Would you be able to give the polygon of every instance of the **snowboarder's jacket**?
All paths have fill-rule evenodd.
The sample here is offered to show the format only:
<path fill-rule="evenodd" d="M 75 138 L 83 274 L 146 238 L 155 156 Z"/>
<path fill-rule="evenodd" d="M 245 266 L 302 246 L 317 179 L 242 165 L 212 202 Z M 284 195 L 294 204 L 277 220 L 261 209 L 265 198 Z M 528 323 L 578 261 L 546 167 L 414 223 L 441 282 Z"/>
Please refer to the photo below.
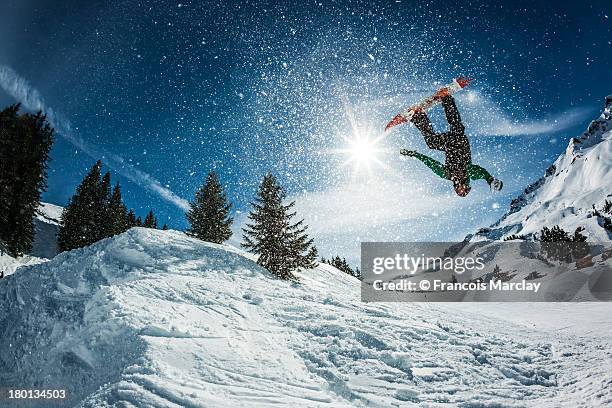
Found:
<path fill-rule="evenodd" d="M 484 179 L 490 184 L 493 178 L 484 168 L 472 164 L 470 144 L 468 139 L 453 97 L 448 95 L 441 100 L 449 126 L 449 132 L 439 133 L 435 132 L 429 119 L 423 111 L 414 115 L 412 121 L 421 132 L 429 148 L 445 152 L 445 165 L 427 156 L 418 153 L 414 156 L 422 161 L 439 176 L 451 180 L 455 185 L 460 184 L 469 185 L 469 180 Z"/>

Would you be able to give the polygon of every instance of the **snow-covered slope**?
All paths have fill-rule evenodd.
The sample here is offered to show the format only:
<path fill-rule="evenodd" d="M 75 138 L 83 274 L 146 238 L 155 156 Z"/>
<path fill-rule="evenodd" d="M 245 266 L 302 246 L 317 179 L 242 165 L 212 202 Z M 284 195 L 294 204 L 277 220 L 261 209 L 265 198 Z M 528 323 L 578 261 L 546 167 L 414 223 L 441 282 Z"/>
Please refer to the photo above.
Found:
<path fill-rule="evenodd" d="M 38 213 L 34 219 L 35 235 L 32 250 L 29 254 L 16 258 L 10 256 L 0 250 L 0 270 L 7 276 L 14 273 L 16 269 L 22 266 L 32 265 L 44 262 L 54 256 L 59 252 L 57 246 L 57 233 L 62 210 L 62 207 L 47 203 L 41 203 L 38 209 Z"/>
<path fill-rule="evenodd" d="M 551 227 L 557 224 L 572 234 L 577 227 L 583 227 L 590 241 L 609 241 L 612 237 L 612 233 L 603 228 L 601 220 L 591 215 L 592 206 L 601 207 L 606 199 L 611 199 L 612 195 L 612 94 L 605 99 L 605 107 L 603 113 L 591 123 L 586 132 L 579 137 L 571 140 L 565 152 L 559 156 L 546 172 L 544 176 L 525 189 L 524 193 L 512 201 L 509 212 L 489 228 L 483 228 L 470 239 L 474 240 L 489 239 L 498 240 L 513 234 L 519 234 L 529 236 L 540 231 L 544 226 Z"/>
<path fill-rule="evenodd" d="M 71 399 L 64 406 L 105 407 L 218 407 L 257 406 L 326 407 L 457 406 L 468 407 L 501 406 L 601 406 L 612 403 L 611 341 L 609 334 L 600 336 L 561 332 L 547 327 L 547 331 L 480 315 L 469 309 L 462 312 L 457 307 L 419 303 L 403 304 L 369 304 L 360 302 L 359 282 L 327 265 L 303 272 L 300 285 L 274 279 L 247 255 L 232 247 L 203 243 L 179 232 L 136 228 L 83 249 L 60 254 L 47 263 L 25 268 L 0 282 L 0 387 L 67 389 Z M 572 312 L 581 306 L 573 304 L 563 312 L 564 325 L 570 324 Z"/>

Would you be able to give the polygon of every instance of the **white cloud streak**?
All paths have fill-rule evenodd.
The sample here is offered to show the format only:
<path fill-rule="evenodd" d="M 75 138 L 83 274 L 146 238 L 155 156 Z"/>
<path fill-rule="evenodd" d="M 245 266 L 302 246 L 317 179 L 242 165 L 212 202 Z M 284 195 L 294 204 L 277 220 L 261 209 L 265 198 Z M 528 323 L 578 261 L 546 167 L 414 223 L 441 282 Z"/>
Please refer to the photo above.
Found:
<path fill-rule="evenodd" d="M 149 174 L 138 169 L 125 161 L 121 156 L 106 152 L 87 142 L 73 130 L 70 122 L 46 104 L 40 93 L 24 78 L 8 66 L 0 64 L 0 87 L 29 111 L 42 111 L 47 115 L 47 119 L 59 135 L 95 160 L 103 158 L 108 166 L 117 171 L 122 175 L 137 184 L 158 195 L 164 200 L 183 210 L 188 210 L 189 206 L 188 201 L 180 197 Z"/>
<path fill-rule="evenodd" d="M 510 117 L 499 105 L 487 97 L 476 91 L 470 90 L 457 96 L 461 104 L 460 108 L 462 116 L 472 129 L 482 136 L 521 136 L 544 135 L 565 130 L 585 120 L 592 111 L 584 107 L 575 108 L 539 119 L 518 119 Z"/>

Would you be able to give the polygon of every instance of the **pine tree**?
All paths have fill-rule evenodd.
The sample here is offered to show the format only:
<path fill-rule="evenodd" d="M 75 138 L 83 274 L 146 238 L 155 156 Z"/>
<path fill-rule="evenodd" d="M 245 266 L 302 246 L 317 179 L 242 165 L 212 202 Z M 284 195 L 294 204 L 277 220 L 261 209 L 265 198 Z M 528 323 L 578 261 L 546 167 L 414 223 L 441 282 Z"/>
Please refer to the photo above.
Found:
<path fill-rule="evenodd" d="M 97 219 L 96 223 L 100 226 L 98 229 L 98 233 L 96 241 L 103 239 L 110 236 L 114 235 L 110 211 L 110 204 L 112 195 L 111 190 L 111 179 L 110 172 L 107 171 L 102 178 L 100 184 L 100 188 L 98 192 L 99 196 L 96 201 L 101 203 L 101 210 L 97 215 Z"/>
<path fill-rule="evenodd" d="M 169 229 L 167 224 L 164 224 L 162 228 L 162 230 L 168 230 Z"/>
<path fill-rule="evenodd" d="M 126 224 L 128 229 L 133 227 L 137 226 L 137 221 L 134 210 L 132 209 L 130 209 L 126 217 Z"/>
<path fill-rule="evenodd" d="M 551 228 L 545 227 L 540 231 L 540 235 L 539 240 L 542 242 L 571 242 L 571 238 L 568 233 L 557 225 L 556 225 Z"/>
<path fill-rule="evenodd" d="M 284 190 L 273 175 L 269 173 L 263 179 L 258 191 L 256 200 L 250 204 L 253 208 L 248 217 L 251 222 L 243 229 L 244 233 L 242 246 L 252 253 L 259 254 L 258 263 L 280 278 L 298 280 L 294 273 L 301 268 L 311 268 L 315 266 L 315 260 L 317 256 L 317 249 L 312 245 L 313 241 L 306 233 L 307 227 L 302 220 L 295 223 L 290 222 L 296 214 L 291 211 L 296 202 L 283 205 L 286 194 Z"/>
<path fill-rule="evenodd" d="M 16 104 L 9 107 L 0 112 L 0 242 L 4 242 L 4 247 L 10 254 L 16 256 L 30 251 L 34 236 L 34 227 L 33 220 L 40 202 L 40 195 L 46 188 L 49 153 L 54 140 L 54 131 L 46 120 L 46 116 L 39 112 L 35 114 L 19 114 L 20 105 Z"/>
<path fill-rule="evenodd" d="M 361 275 L 358 267 L 356 270 L 353 270 L 348 263 L 345 258 L 340 258 L 340 256 L 335 256 L 326 261 L 324 257 L 322 262 L 326 263 L 334 267 L 339 270 L 359 279 L 360 279 Z"/>
<path fill-rule="evenodd" d="M 229 216 L 231 206 L 216 173 L 212 170 L 208 175 L 204 184 L 196 193 L 194 200 L 190 204 L 190 209 L 187 214 L 187 219 L 192 227 L 188 230 L 188 234 L 204 241 L 218 243 L 222 243 L 228 240 L 232 236 L 231 227 L 233 222 L 233 218 Z"/>
<path fill-rule="evenodd" d="M 110 236 L 120 234 L 128 229 L 128 217 L 127 208 L 123 202 L 120 185 L 117 182 L 113 190 L 108 209 L 108 213 L 110 229 Z"/>
<path fill-rule="evenodd" d="M 99 160 L 84 178 L 66 207 L 63 209 L 58 236 L 58 245 L 61 251 L 65 251 L 89 245 L 108 236 L 108 215 L 110 176 L 106 176 L 101 180 L 101 172 L 102 164 Z"/>
<path fill-rule="evenodd" d="M 135 226 L 139 227 L 143 227 L 143 222 L 141 216 L 138 216 L 136 219 L 136 224 Z"/>
<path fill-rule="evenodd" d="M 585 230 L 583 226 L 577 228 L 572 235 L 557 225 L 550 228 L 544 226 L 539 235 L 538 240 L 544 243 L 542 250 L 549 259 L 569 262 L 573 259 L 579 259 L 589 254 L 590 248 L 587 242 L 587 237 L 581 233 Z"/>
<path fill-rule="evenodd" d="M 152 210 L 150 210 L 142 224 L 143 227 L 148 228 L 156 229 L 157 227 L 157 219 L 154 214 Z"/>

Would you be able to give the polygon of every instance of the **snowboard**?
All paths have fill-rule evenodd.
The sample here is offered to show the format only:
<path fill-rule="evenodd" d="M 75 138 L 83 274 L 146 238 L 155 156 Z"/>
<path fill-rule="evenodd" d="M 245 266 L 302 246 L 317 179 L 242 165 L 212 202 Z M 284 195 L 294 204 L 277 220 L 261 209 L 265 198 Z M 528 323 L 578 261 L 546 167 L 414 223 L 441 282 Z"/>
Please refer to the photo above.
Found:
<path fill-rule="evenodd" d="M 425 111 L 438 104 L 441 103 L 439 99 L 435 98 L 436 94 L 445 88 L 447 89 L 449 94 L 454 94 L 466 87 L 473 79 L 465 77 L 457 77 L 450 84 L 446 85 L 431 95 L 417 103 L 412 105 L 402 112 L 397 115 L 386 125 L 385 130 L 386 131 L 397 125 L 409 122 L 418 108 Z"/>

